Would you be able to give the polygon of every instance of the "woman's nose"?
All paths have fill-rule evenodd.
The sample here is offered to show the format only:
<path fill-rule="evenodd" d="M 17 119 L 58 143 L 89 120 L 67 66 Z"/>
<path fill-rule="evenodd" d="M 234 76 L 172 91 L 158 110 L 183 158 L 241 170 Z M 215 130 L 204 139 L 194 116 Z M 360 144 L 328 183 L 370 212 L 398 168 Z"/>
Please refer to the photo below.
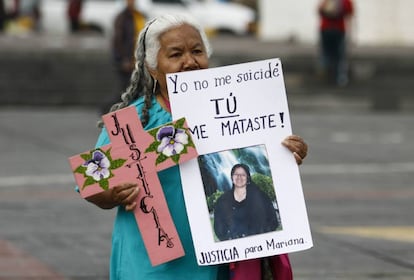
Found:
<path fill-rule="evenodd" d="M 184 56 L 184 60 L 183 65 L 184 70 L 194 70 L 199 68 L 198 65 L 196 58 L 192 55 L 190 54 L 188 54 Z"/>

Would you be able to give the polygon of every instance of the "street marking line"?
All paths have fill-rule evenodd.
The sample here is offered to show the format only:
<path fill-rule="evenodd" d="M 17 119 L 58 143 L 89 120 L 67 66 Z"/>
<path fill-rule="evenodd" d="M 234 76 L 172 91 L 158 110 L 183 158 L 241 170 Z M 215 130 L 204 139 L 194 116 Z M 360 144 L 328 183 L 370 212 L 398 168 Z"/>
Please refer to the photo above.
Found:
<path fill-rule="evenodd" d="M 350 164 L 305 164 L 299 168 L 302 175 L 330 175 L 353 174 L 373 174 L 396 173 L 407 173 L 414 172 L 414 162 L 396 162 L 392 163 L 382 163 Z M 34 175 L 13 176 L 5 177 L 0 177 L 0 187 L 10 187 L 30 185 L 37 186 L 55 184 L 69 184 L 76 185 L 72 175 L 68 173 L 69 174 L 56 174 Z"/>
<path fill-rule="evenodd" d="M 71 174 L 56 174 L 54 175 L 28 175 L 20 176 L 0 177 L 0 187 L 10 187 L 25 186 L 29 185 L 34 186 L 38 186 L 56 184 L 69 184 L 76 185 L 74 178 Z"/>
<path fill-rule="evenodd" d="M 414 172 L 414 162 L 396 162 L 392 163 L 368 163 L 360 164 L 362 163 L 354 164 L 312 164 L 306 165 L 306 162 L 301 168 L 301 174 L 311 175 L 315 175 L 356 174 L 372 174 L 395 173 L 405 173 Z"/>
<path fill-rule="evenodd" d="M 374 239 L 381 239 L 385 240 L 405 242 L 414 243 L 414 226 L 364 226 L 342 227 L 326 227 L 319 227 L 316 231 L 327 234 L 344 235 L 348 235 Z"/>

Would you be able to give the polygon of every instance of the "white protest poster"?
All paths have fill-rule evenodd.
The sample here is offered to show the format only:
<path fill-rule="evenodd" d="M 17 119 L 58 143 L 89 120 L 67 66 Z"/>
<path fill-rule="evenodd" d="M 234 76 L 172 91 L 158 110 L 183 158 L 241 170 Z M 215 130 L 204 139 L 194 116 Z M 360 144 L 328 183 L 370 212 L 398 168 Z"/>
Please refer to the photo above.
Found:
<path fill-rule="evenodd" d="M 192 135 L 199 157 L 180 165 L 184 194 L 198 265 L 213 265 L 310 249 L 313 245 L 302 188 L 299 170 L 292 153 L 281 144 L 282 140 L 292 132 L 281 62 L 278 58 L 259 61 L 194 71 L 168 74 L 167 79 L 170 100 L 174 119 L 185 117 Z"/>

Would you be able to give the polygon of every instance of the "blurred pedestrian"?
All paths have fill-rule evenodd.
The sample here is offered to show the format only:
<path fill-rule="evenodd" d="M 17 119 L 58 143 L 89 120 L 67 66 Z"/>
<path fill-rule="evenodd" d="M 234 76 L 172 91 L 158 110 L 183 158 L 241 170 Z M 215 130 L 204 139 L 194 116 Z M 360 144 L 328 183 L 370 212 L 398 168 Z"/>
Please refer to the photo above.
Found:
<path fill-rule="evenodd" d="M 0 17 L 4 28 L 6 32 L 19 34 L 34 31 L 39 31 L 41 26 L 40 25 L 41 14 L 40 9 L 40 0 L 16 0 L 4 1 L 2 0 L 1 7 L 4 11 L 0 11 Z"/>
<path fill-rule="evenodd" d="M 0 32 L 9 32 L 10 26 L 11 25 L 16 25 L 15 21 L 17 17 L 18 13 L 18 4 L 17 0 L 0 0 Z"/>
<path fill-rule="evenodd" d="M 81 14 L 83 1 L 81 0 L 69 0 L 68 2 L 68 6 L 67 13 L 69 21 L 70 27 L 70 31 L 73 33 L 79 31 L 81 26 L 80 21 L 80 16 Z"/>
<path fill-rule="evenodd" d="M 353 15 L 354 11 L 352 0 L 322 0 L 318 7 L 318 11 L 320 19 L 320 64 L 323 77 L 334 81 L 339 86 L 346 86 L 349 80 L 348 75 L 347 44 L 346 40 L 347 24 L 348 19 Z"/>
<path fill-rule="evenodd" d="M 19 4 L 19 18 L 22 23 L 23 24 L 29 29 L 35 31 L 39 31 L 40 29 L 40 21 L 41 17 L 40 4 L 41 0 L 22 0 L 18 2 Z"/>
<path fill-rule="evenodd" d="M 112 43 L 112 52 L 113 60 L 116 72 L 119 78 L 120 86 L 120 91 L 125 91 L 125 90 L 129 83 L 131 75 L 135 66 L 134 51 L 139 32 L 143 29 L 146 21 L 146 16 L 136 8 L 136 0 L 125 0 L 126 4 L 125 8 L 116 16 L 114 23 L 114 31 Z M 118 99 L 114 99 L 115 97 L 104 103 L 102 110 L 101 108 L 102 113 L 106 113 L 110 109 L 110 105 L 114 104 Z M 116 95 L 117 98 L 120 95 Z"/>
<path fill-rule="evenodd" d="M 84 22 L 81 17 L 82 13 L 83 5 L 84 1 L 82 0 L 70 0 L 68 1 L 67 12 L 67 16 L 69 23 L 69 29 L 71 33 L 88 32 L 93 32 L 101 34 L 103 33 L 103 28 L 97 24 L 95 23 L 88 22 Z"/>
<path fill-rule="evenodd" d="M 0 0 L 0 32 L 3 32 L 5 25 L 6 17 L 6 13 L 4 4 L 4 0 Z"/>

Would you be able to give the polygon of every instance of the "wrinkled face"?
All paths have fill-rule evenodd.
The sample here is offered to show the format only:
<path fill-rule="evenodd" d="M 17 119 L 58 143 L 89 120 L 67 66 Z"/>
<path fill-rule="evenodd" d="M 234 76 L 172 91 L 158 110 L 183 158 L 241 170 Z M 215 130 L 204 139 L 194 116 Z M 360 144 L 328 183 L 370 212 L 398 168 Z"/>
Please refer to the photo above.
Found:
<path fill-rule="evenodd" d="M 170 73 L 195 70 L 208 68 L 208 58 L 204 44 L 198 31 L 189 25 L 182 25 L 166 32 L 160 36 L 160 49 L 157 56 L 157 69 L 153 70 L 149 70 L 154 79 L 158 81 L 162 94 L 167 95 L 166 74 Z"/>
<path fill-rule="evenodd" d="M 232 181 L 235 187 L 238 188 L 236 187 L 242 188 L 240 187 L 245 187 L 247 183 L 247 174 L 243 167 L 239 167 L 235 169 L 233 174 L 232 177 Z"/>

